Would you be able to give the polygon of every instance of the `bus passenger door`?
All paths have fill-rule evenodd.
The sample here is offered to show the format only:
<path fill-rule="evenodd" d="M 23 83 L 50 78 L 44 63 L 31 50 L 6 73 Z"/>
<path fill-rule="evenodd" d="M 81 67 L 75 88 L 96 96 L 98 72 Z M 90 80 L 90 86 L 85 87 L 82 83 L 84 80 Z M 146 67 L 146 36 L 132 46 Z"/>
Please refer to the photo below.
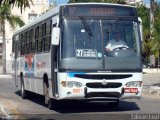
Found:
<path fill-rule="evenodd" d="M 53 17 L 52 20 L 52 26 L 51 39 L 52 43 L 51 41 L 51 71 L 52 87 L 53 97 L 54 97 L 56 98 L 58 94 L 58 83 L 57 79 L 58 65 L 58 59 L 57 54 L 58 56 L 58 50 L 57 50 L 58 48 L 60 36 L 60 28 L 58 27 L 59 25 L 59 17 L 57 16 L 58 17 Z"/>
<path fill-rule="evenodd" d="M 18 83 L 17 74 L 18 69 L 17 65 L 18 65 L 17 59 L 18 53 L 18 42 L 16 40 L 15 45 L 15 50 L 14 63 L 14 76 L 15 82 L 15 86 L 18 87 Z"/>
<path fill-rule="evenodd" d="M 51 71 L 52 71 L 51 75 L 52 81 L 52 87 L 53 97 L 57 98 L 56 97 L 56 94 L 58 94 L 58 87 L 57 74 L 58 70 L 57 69 L 57 46 L 52 45 L 51 50 Z"/>

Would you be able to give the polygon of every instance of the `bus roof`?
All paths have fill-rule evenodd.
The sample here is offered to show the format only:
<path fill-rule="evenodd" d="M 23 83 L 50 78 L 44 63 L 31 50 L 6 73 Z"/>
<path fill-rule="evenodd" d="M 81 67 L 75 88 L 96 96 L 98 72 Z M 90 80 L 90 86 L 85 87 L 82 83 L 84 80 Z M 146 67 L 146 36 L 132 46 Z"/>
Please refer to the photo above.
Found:
<path fill-rule="evenodd" d="M 37 19 L 30 23 L 25 25 L 19 29 L 15 31 L 13 35 L 15 35 L 33 26 L 51 17 L 59 13 L 59 8 L 62 6 L 78 5 L 105 5 L 120 6 L 131 7 L 135 8 L 133 6 L 127 5 L 118 4 L 108 3 L 102 3 L 91 2 L 87 3 L 75 3 L 63 4 L 59 5 L 56 7 L 47 12 L 41 16 L 37 18 Z"/>
<path fill-rule="evenodd" d="M 108 3 L 101 3 L 93 2 L 89 2 L 87 3 L 75 3 L 63 4 L 60 6 L 67 5 L 107 5 L 120 6 L 121 6 L 131 7 L 136 8 L 133 6 L 122 4 Z"/>

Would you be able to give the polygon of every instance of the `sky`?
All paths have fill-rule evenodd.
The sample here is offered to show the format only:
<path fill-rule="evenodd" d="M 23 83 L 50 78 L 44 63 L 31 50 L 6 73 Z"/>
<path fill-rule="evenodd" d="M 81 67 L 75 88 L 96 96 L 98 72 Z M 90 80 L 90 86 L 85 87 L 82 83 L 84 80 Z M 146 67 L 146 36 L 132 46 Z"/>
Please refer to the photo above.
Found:
<path fill-rule="evenodd" d="M 65 4 L 70 0 L 48 0 L 50 3 L 55 1 L 58 5 L 61 4 Z"/>
<path fill-rule="evenodd" d="M 59 6 L 59 4 L 64 4 L 68 2 L 70 0 L 56 0 L 56 2 Z"/>
<path fill-rule="evenodd" d="M 144 0 L 145 5 L 146 4 L 149 4 L 150 2 L 150 0 Z M 160 0 L 157 0 L 157 2 L 160 2 Z"/>
<path fill-rule="evenodd" d="M 58 5 L 60 4 L 64 4 L 68 2 L 70 0 L 55 0 Z M 146 4 L 149 4 L 150 2 L 150 0 L 144 0 L 145 5 Z M 158 0 L 156 1 L 160 2 L 160 0 Z M 53 1 L 51 0 L 50 0 L 48 1 Z"/>

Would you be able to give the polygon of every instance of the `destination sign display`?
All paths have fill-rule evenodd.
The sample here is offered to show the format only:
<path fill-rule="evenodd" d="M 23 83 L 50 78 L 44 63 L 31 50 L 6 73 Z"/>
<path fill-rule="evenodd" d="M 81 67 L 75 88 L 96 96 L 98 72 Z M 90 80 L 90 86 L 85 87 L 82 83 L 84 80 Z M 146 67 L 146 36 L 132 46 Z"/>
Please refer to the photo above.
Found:
<path fill-rule="evenodd" d="M 130 16 L 128 17 L 134 16 L 132 17 L 136 16 L 136 13 L 135 8 L 126 6 L 122 6 L 108 5 L 65 5 L 67 6 L 63 6 L 62 10 L 62 14 L 65 16 Z"/>
<path fill-rule="evenodd" d="M 76 57 L 97 57 L 97 51 L 94 49 L 76 49 Z"/>

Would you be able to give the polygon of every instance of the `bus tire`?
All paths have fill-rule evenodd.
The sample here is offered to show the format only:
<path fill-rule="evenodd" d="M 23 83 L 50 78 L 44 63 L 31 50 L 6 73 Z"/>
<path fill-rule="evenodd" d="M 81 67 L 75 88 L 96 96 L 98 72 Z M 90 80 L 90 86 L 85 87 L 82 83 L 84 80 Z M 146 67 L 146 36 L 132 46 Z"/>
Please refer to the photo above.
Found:
<path fill-rule="evenodd" d="M 49 93 L 47 86 L 47 85 L 44 81 L 43 88 L 44 86 L 44 90 L 45 102 L 46 106 L 47 105 L 50 110 L 54 109 L 53 108 L 53 100 L 50 98 Z"/>
<path fill-rule="evenodd" d="M 27 91 L 25 90 L 24 83 L 25 82 L 21 81 L 21 95 L 22 99 L 26 99 L 27 97 Z"/>
<path fill-rule="evenodd" d="M 48 90 L 47 86 L 45 82 L 43 82 L 43 90 L 45 98 L 45 104 L 48 104 L 49 96 Z"/>
<path fill-rule="evenodd" d="M 48 76 L 45 74 L 43 78 L 43 90 L 45 98 L 45 103 L 50 110 L 53 110 L 53 108 L 57 108 L 55 107 L 59 105 L 57 105 L 58 103 L 58 102 L 50 97 L 49 92 L 49 87 Z"/>
<path fill-rule="evenodd" d="M 48 108 L 51 110 L 53 110 L 54 104 L 53 106 L 54 102 L 51 98 L 48 100 Z"/>
<path fill-rule="evenodd" d="M 61 107 L 60 103 L 62 103 L 60 101 L 50 98 L 48 102 L 48 108 L 51 110 L 56 109 L 60 109 Z"/>

